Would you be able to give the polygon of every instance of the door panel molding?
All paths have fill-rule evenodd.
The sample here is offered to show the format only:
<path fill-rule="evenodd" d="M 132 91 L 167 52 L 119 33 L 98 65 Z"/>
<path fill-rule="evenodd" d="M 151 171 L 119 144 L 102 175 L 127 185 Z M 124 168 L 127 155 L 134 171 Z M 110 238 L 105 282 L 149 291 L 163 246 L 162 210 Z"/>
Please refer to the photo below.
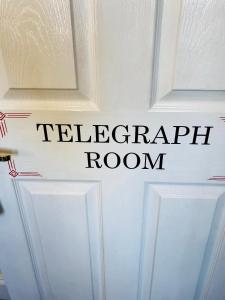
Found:
<path fill-rule="evenodd" d="M 27 64 L 27 70 L 19 63 L 21 56 L 16 56 L 19 51 L 29 58 L 29 48 L 35 43 L 26 30 L 21 32 L 21 39 L 17 40 L 18 46 L 11 49 L 14 59 L 17 59 L 19 69 L 17 71 L 18 82 L 22 82 L 17 87 L 12 84 L 9 75 L 10 57 L 7 57 L 5 48 L 7 48 L 7 35 L 2 41 L 3 49 L 0 48 L 0 64 L 1 68 L 0 81 L 0 101 L 2 109 L 26 110 L 76 110 L 89 111 L 98 110 L 96 51 L 96 46 L 95 1 L 85 0 L 60 0 L 58 4 L 59 13 L 54 15 L 43 1 L 43 7 L 34 9 L 30 3 L 23 2 L 20 6 L 20 10 L 24 12 L 23 19 L 20 23 L 19 14 L 16 20 L 15 30 L 19 31 L 21 22 L 32 20 L 32 15 L 39 16 L 33 24 L 33 31 L 38 32 L 45 42 L 39 43 L 39 47 L 35 48 L 39 55 L 34 57 L 33 60 L 44 76 L 48 67 L 45 61 L 50 54 L 45 52 L 44 44 L 48 44 L 56 39 L 55 34 L 57 34 L 57 39 L 58 43 L 52 50 L 52 59 L 56 60 L 52 67 L 57 68 L 59 61 L 68 51 L 60 49 L 69 44 L 71 57 L 65 56 L 69 68 L 74 71 L 74 83 L 68 88 L 68 76 L 71 81 L 73 79 L 69 72 L 64 58 L 62 60 L 62 65 L 64 72 L 60 69 L 53 71 L 51 68 L 51 60 L 49 60 L 49 72 L 48 79 L 34 77 L 33 84 L 32 80 L 27 87 L 27 81 L 23 82 L 23 76 L 28 81 L 31 80 L 28 71 L 34 69 L 31 64 Z M 8 6 L 2 4 L 2 21 L 1 28 L 4 28 L 4 23 L 11 17 L 12 11 Z M 55 29 L 57 33 L 54 33 L 54 28 L 58 21 L 57 17 L 61 19 L 65 26 L 66 35 L 60 35 L 60 30 Z M 50 30 L 41 23 L 44 22 L 52 22 Z M 47 32 L 41 35 L 41 28 Z M 45 87 L 40 85 L 44 79 Z M 11 74 L 15 75 L 15 70 L 11 70 Z M 66 36 L 66 42 L 61 38 Z M 10 30 L 9 26 L 5 26 L 7 30 Z M 65 8 L 60 10 L 60 5 Z M 29 44 L 25 44 L 27 38 Z M 55 79 L 58 82 L 50 82 Z M 9 15 L 7 19 L 3 17 Z M 54 53 L 58 50 L 59 53 Z"/>
<path fill-rule="evenodd" d="M 219 112 L 225 109 L 225 105 L 224 98 L 225 94 L 224 90 L 203 89 L 202 87 L 192 89 L 187 86 L 187 89 L 176 89 L 176 71 L 177 64 L 178 46 L 181 35 L 181 22 L 182 4 L 180 0 L 170 1 L 158 0 L 160 1 L 153 1 L 155 8 L 155 25 L 154 36 L 152 76 L 151 90 L 150 111 L 159 111 L 208 112 Z M 217 9 L 217 4 L 216 6 L 212 9 Z M 204 53 L 204 48 L 200 50 Z M 189 19 L 191 21 L 191 14 Z"/>
<path fill-rule="evenodd" d="M 102 227 L 102 215 L 99 183 L 95 182 L 70 182 L 43 180 L 16 180 L 15 186 L 22 219 L 27 237 L 39 289 L 40 294 L 43 299 L 73 299 L 74 295 L 81 299 L 105 299 L 104 283 Z M 61 274 L 69 277 L 60 279 Z"/>
<path fill-rule="evenodd" d="M 225 291 L 222 287 L 223 279 L 222 273 L 225 258 L 223 252 L 225 245 L 224 224 L 225 204 L 225 187 L 217 185 L 171 184 L 156 184 L 146 183 L 145 187 L 144 210 L 140 266 L 139 289 L 139 300 L 154 299 L 160 297 L 171 299 L 223 299 Z M 216 289 L 218 282 L 220 283 L 220 288 Z M 212 289 L 213 293 L 209 296 Z"/>

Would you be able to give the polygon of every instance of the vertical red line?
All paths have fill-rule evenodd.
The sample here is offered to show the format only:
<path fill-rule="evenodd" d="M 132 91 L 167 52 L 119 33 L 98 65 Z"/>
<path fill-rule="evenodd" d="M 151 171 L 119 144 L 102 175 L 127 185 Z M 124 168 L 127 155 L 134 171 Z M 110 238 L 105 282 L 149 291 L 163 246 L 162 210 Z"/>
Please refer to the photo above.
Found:
<path fill-rule="evenodd" d="M 8 162 L 8 163 L 10 171 L 12 170 L 12 164 L 10 159 Z"/>
<path fill-rule="evenodd" d="M 4 137 L 6 133 L 5 132 L 4 123 L 2 121 L 1 124 Z"/>
<path fill-rule="evenodd" d="M 6 134 L 8 132 L 7 125 L 4 119 L 4 123 Z"/>
<path fill-rule="evenodd" d="M 16 169 L 14 160 L 12 160 L 12 164 L 15 171 Z"/>
<path fill-rule="evenodd" d="M 0 130 L 2 138 L 3 138 L 2 123 L 1 121 L 0 126 Z"/>

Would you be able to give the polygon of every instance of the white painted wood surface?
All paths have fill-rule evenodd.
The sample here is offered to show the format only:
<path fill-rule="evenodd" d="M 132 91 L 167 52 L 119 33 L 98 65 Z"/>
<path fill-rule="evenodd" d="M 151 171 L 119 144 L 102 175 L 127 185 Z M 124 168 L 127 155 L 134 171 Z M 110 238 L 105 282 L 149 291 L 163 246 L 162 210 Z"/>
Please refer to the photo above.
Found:
<path fill-rule="evenodd" d="M 223 233 L 224 235 L 224 187 L 215 186 L 193 185 L 184 185 L 152 184 L 148 183 L 146 187 L 144 210 L 144 215 L 140 282 L 139 299 L 204 299 L 223 299 L 224 295 L 222 289 L 217 286 L 218 290 L 214 287 L 212 292 L 212 286 L 218 285 L 213 282 L 215 275 L 218 281 L 224 282 L 224 274 L 221 274 L 221 280 L 216 273 L 218 268 L 222 271 L 222 265 L 224 260 L 221 246 L 224 242 Z"/>
<path fill-rule="evenodd" d="M 17 183 L 18 198 L 20 207 L 22 212 L 24 226 L 27 232 L 31 251 L 31 255 L 34 259 L 35 271 L 38 282 L 39 290 L 42 299 L 50 300 L 59 299 L 74 299 L 74 294 L 79 299 L 103 299 L 104 295 L 104 280 L 102 272 L 103 263 L 102 242 L 102 222 L 101 201 L 99 191 L 98 183 L 90 182 L 62 182 L 55 181 L 35 182 L 23 181 Z M 67 280 L 63 279 L 66 275 Z"/>
<path fill-rule="evenodd" d="M 153 65 L 152 88 L 150 104 L 150 108 L 154 111 L 196 111 L 217 112 L 225 108 L 224 99 L 224 86 L 225 78 L 223 70 L 224 56 L 224 44 L 223 39 L 224 5 L 223 1 L 216 1 L 186 0 L 182 1 L 176 0 L 160 0 L 151 2 L 155 4 L 155 30 L 154 32 L 155 42 L 153 46 Z"/>
<path fill-rule="evenodd" d="M 40 0 L 36 1 L 22 0 L 8 1 L 0 0 L 0 45 L 5 63 L 10 88 L 42 88 L 55 89 L 68 88 L 73 89 L 77 87 L 76 80 L 74 56 L 69 0 L 50 0 L 46 1 Z"/>
<path fill-rule="evenodd" d="M 22 0 L 14 2 L 1 0 L 0 5 L 2 15 L 0 23 L 1 36 L 0 39 L 0 61 L 1 65 L 0 72 L 0 96 L 2 109 L 11 109 L 57 110 L 61 111 L 65 109 L 70 110 L 87 111 L 96 110 L 99 100 L 97 60 L 96 47 L 96 9 L 94 1 L 86 0 L 61 1 L 56 0 L 46 1 L 28 1 Z M 16 12 L 20 9 L 20 13 Z M 13 19 L 13 23 L 9 21 Z"/>
<path fill-rule="evenodd" d="M 224 22 L 225 8 L 223 0 L 212 1 L 190 0 L 183 0 L 182 4 L 177 45 L 177 55 L 175 72 L 174 85 L 174 89 L 191 90 L 225 90 L 225 76 L 224 72 L 225 66 L 225 33 Z"/>
<path fill-rule="evenodd" d="M 199 7 L 204 6 L 207 18 L 203 20 L 212 30 L 204 35 L 211 34 L 215 25 L 211 23 L 221 3 L 213 5 L 211 1 L 192 1 L 134 0 L 130 1 L 82 0 L 17 1 L 14 10 L 10 1 L 0 0 L 0 15 L 15 16 L 17 7 L 22 7 L 16 19 L 25 14 L 28 24 L 23 24 L 24 34 L 37 18 L 45 24 L 54 24 L 58 29 L 54 41 L 62 46 L 62 56 L 67 56 L 62 68 L 67 74 L 59 72 L 63 83 L 71 75 L 70 80 L 77 83 L 76 87 L 58 86 L 53 91 L 49 81 L 45 80 L 45 89 L 31 84 L 32 89 L 11 88 L 4 51 L 8 46 L 0 44 L 0 112 L 28 112 L 33 114 L 27 119 L 6 119 L 8 132 L 4 139 L 0 138 L 0 148 L 16 149 L 19 153 L 15 158 L 17 171 L 37 171 L 42 177 L 11 179 L 7 164 L 0 164 L 0 202 L 4 210 L 0 215 L 0 264 L 12 300 L 80 299 L 85 300 L 159 300 L 163 299 L 180 300 L 223 300 L 225 295 L 224 250 L 224 198 L 225 186 L 222 181 L 215 184 L 207 179 L 215 175 L 225 175 L 225 142 L 224 137 L 225 123 L 219 118 L 225 114 L 224 93 L 222 87 L 223 73 L 220 71 L 220 82 L 208 68 L 208 78 L 214 78 L 214 85 L 207 86 L 206 75 L 196 71 L 194 62 L 187 71 L 183 66 L 186 48 L 181 48 L 182 42 L 192 38 L 184 29 L 189 21 L 195 20 L 198 28 L 192 35 L 202 32 L 194 15 L 201 12 Z M 112 128 L 120 124 L 131 126 L 141 124 L 150 127 L 150 136 L 156 134 L 160 126 L 164 124 L 169 140 L 168 145 L 159 138 L 158 144 L 108 143 L 97 143 L 57 142 L 59 136 L 56 130 L 48 134 L 53 142 L 43 143 L 43 133 L 36 130 L 36 123 L 65 124 L 84 124 L 84 134 L 86 138 L 92 133 L 93 124 L 105 124 Z M 122 165 L 117 169 L 87 169 L 84 151 L 97 151 L 103 157 L 108 152 L 117 152 L 122 157 L 131 151 L 139 154 L 143 162 L 143 153 L 150 153 L 155 158 L 160 153 L 166 153 L 165 170 L 127 169 Z M 191 135 L 182 138 L 183 144 L 173 145 L 175 125 L 190 126 L 213 126 L 209 146 L 191 144 Z M 0 32 L 20 25 L 9 18 L 9 25 L 0 20 Z M 200 65 L 215 46 L 210 38 L 205 55 L 201 56 Z M 212 72 L 223 55 L 222 44 L 218 43 L 217 56 Z M 174 80 L 177 73 L 184 89 L 178 91 Z M 18 37 L 11 35 L 9 46 L 11 50 Z M 189 71 L 191 75 L 187 79 L 180 73 Z M 70 37 L 68 44 L 61 44 L 62 39 Z M 75 62 L 77 74 L 70 74 Z M 221 8 L 218 23 L 222 22 L 223 12 Z M 52 28 L 44 28 L 42 32 L 51 33 Z M 198 3 L 198 12 L 190 12 Z M 21 64 L 19 51 L 16 65 Z M 194 72 L 199 80 L 191 80 Z M 201 91 L 201 82 L 205 82 L 205 89 Z M 192 81 L 199 86 L 192 90 Z M 64 20 L 63 26 L 55 20 Z M 215 85 L 220 85 L 220 90 L 214 89 Z M 54 3 L 54 10 L 47 9 Z M 214 64 L 213 54 L 209 63 Z M 68 137 L 75 132 L 68 130 Z M 65 35 L 60 30 L 65 30 L 69 35 Z M 130 163 L 136 163 L 133 156 Z M 36 57 L 36 47 L 32 53 Z M 125 138 L 122 130 L 120 138 Z M 53 65 L 53 69 L 62 67 Z M 31 21 L 27 16 L 34 16 Z M 60 5 L 66 9 L 59 10 Z"/>

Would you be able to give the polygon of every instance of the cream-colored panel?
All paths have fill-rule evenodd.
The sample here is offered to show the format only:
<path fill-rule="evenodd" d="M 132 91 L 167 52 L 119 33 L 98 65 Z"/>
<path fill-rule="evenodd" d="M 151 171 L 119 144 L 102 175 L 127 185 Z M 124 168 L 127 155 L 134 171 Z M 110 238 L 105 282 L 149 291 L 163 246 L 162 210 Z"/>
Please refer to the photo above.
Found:
<path fill-rule="evenodd" d="M 97 299 L 102 300 L 104 286 L 103 277 L 103 257 L 102 238 L 100 193 L 98 183 L 94 182 L 50 181 L 22 181 L 17 184 L 18 195 L 18 199 L 21 210 L 21 214 L 29 243 L 35 272 L 37 277 L 41 299 L 46 300 L 59 300 L 63 299 L 68 300 L 80 299 L 87 300 Z"/>
<path fill-rule="evenodd" d="M 71 9 L 69 0 L 0 0 L 0 50 L 1 50 L 9 88 L 26 89 L 26 88 L 53 89 L 73 89 L 77 86 L 76 82 L 73 40 L 71 21 Z"/>
<path fill-rule="evenodd" d="M 225 72 L 224 39 L 225 33 L 223 26 L 225 11 L 223 1 L 202 1 L 198 0 L 194 1 L 188 0 L 183 1 L 175 0 L 171 1 L 161 0 L 159 1 L 153 0 L 156 6 L 155 11 L 155 34 L 153 50 L 153 69 L 150 108 L 155 111 L 164 111 L 219 112 L 225 109 L 224 95 L 225 83 Z"/>
<path fill-rule="evenodd" d="M 216 299 L 220 300 L 224 299 L 225 292 L 224 283 L 224 266 L 225 262 L 224 255 L 224 219 L 225 209 L 224 186 L 168 184 L 147 184 L 145 192 L 144 209 L 144 216 L 142 237 L 141 266 L 139 288 L 139 299 L 145 300 L 154 299 L 165 299 L 169 300 L 180 299 L 186 300 L 197 299 Z"/>
<path fill-rule="evenodd" d="M 212 1 L 208 0 L 184 0 L 181 8 L 180 25 L 180 30 L 178 38 L 178 44 L 176 64 L 174 88 L 179 89 L 210 90 L 225 90 L 225 29 L 224 25 L 225 11 L 225 6 L 223 0 Z"/>

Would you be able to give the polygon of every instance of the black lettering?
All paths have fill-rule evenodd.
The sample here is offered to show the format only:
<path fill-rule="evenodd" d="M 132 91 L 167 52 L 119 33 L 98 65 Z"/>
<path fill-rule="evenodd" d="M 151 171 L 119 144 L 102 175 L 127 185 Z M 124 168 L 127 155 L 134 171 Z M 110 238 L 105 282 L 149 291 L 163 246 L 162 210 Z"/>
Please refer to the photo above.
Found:
<path fill-rule="evenodd" d="M 84 125 L 80 124 L 74 124 L 74 125 L 77 129 L 77 140 L 74 142 L 87 143 L 91 143 L 91 135 L 88 140 L 82 140 L 81 127 Z"/>
<path fill-rule="evenodd" d="M 107 153 L 104 157 L 104 163 L 108 168 L 113 169 L 117 168 L 120 164 L 121 160 L 119 155 L 117 153 L 113 152 L 111 152 Z M 110 161 L 112 160 L 108 160 L 109 155 L 110 156 L 112 157 L 113 155 L 116 159 L 115 164 L 115 166 L 109 165 L 109 161 Z"/>
<path fill-rule="evenodd" d="M 161 126 L 154 139 L 151 143 L 153 144 L 157 144 L 158 143 L 154 141 L 157 139 L 164 139 L 164 142 L 161 144 L 170 144 L 168 141 L 165 131 L 163 126 Z M 161 137 L 160 135 L 161 133 Z"/>
<path fill-rule="evenodd" d="M 186 126 L 173 126 L 175 129 L 176 127 L 175 134 L 174 142 L 170 144 L 180 144 L 182 143 L 178 142 L 179 137 L 188 135 L 190 131 L 190 129 Z M 182 133 L 180 133 L 180 129 L 184 129 L 184 132 Z"/>
<path fill-rule="evenodd" d="M 147 126 L 141 125 L 133 125 L 132 127 L 136 128 L 135 129 L 135 133 L 134 142 L 132 143 L 136 143 L 140 144 L 141 142 L 139 140 L 139 136 L 141 136 L 143 138 L 143 142 L 146 144 L 150 143 L 150 141 L 151 140 L 147 139 L 146 134 L 149 132 L 149 128 Z M 139 132 L 141 127 L 142 128 L 144 129 L 144 132 L 142 133 Z"/>
<path fill-rule="evenodd" d="M 165 153 L 160 153 L 154 163 L 153 162 L 151 157 L 149 153 L 143 153 L 145 157 L 145 161 L 144 166 L 142 169 L 150 169 L 147 166 L 147 161 L 149 164 L 151 169 L 154 169 L 158 161 L 158 167 L 156 169 L 160 170 L 164 170 L 163 165 L 164 154 L 165 155 L 167 154 Z"/>
<path fill-rule="evenodd" d="M 125 138 L 121 141 L 118 140 L 117 135 L 117 133 L 116 135 L 118 129 L 121 128 L 125 129 L 126 131 L 126 133 L 128 133 L 128 125 L 124 126 L 125 125 L 119 125 L 115 127 L 114 127 L 112 131 L 112 137 L 114 141 L 121 144 L 126 143 L 128 144 L 129 136 L 131 135 L 127 134 L 121 134 L 123 135 L 121 136 Z"/>
<path fill-rule="evenodd" d="M 107 125 L 92 125 L 95 127 L 96 139 L 94 143 L 109 143 L 109 136 L 108 138 L 104 140 L 100 140 L 100 137 L 105 138 L 105 131 L 104 129 L 106 129 L 107 129 L 108 132 L 109 130 L 109 126 Z M 100 127 L 103 127 L 102 131 L 100 131 Z"/>
<path fill-rule="evenodd" d="M 101 168 L 102 168 L 102 166 L 98 161 L 100 157 L 100 154 L 96 152 L 83 152 L 87 154 L 87 156 L 88 166 L 85 168 L 96 168 L 94 167 Z M 95 167 L 93 166 L 92 162 L 95 163 Z"/>
<path fill-rule="evenodd" d="M 54 131 L 53 126 L 53 124 L 36 124 L 37 131 L 38 131 L 40 126 L 43 126 L 44 140 L 41 141 L 46 142 L 51 142 L 51 140 L 49 140 L 47 128 L 49 126 L 52 130 L 53 131 Z"/>
<path fill-rule="evenodd" d="M 212 126 L 206 126 L 204 127 L 208 130 L 205 131 L 207 132 L 202 134 L 198 133 L 199 129 L 203 126 L 192 126 L 194 129 L 193 141 L 189 144 L 196 145 L 198 145 L 197 140 L 196 142 L 197 138 L 197 137 L 202 136 L 200 137 L 205 137 L 204 142 L 203 141 L 202 145 L 210 145 L 209 141 L 208 143 L 211 128 L 215 128 Z"/>
<path fill-rule="evenodd" d="M 134 169 L 138 167 L 140 164 L 141 160 L 139 156 L 140 155 L 135 154 L 137 153 L 129 152 L 131 153 L 128 153 L 124 156 L 123 161 L 124 164 L 126 168 L 130 169 Z M 134 166 L 133 167 L 129 166 L 128 165 L 128 157 L 132 156 L 130 155 L 134 155 L 136 157 L 136 161 Z"/>
<path fill-rule="evenodd" d="M 72 129 L 70 124 L 55 124 L 58 128 L 59 140 L 56 142 L 73 142 L 73 138 L 72 135 L 68 141 L 68 139 L 66 140 L 65 141 L 64 136 L 68 138 L 68 128 L 71 131 Z M 64 131 L 62 127 L 68 127 L 66 128 L 64 128 Z"/>

